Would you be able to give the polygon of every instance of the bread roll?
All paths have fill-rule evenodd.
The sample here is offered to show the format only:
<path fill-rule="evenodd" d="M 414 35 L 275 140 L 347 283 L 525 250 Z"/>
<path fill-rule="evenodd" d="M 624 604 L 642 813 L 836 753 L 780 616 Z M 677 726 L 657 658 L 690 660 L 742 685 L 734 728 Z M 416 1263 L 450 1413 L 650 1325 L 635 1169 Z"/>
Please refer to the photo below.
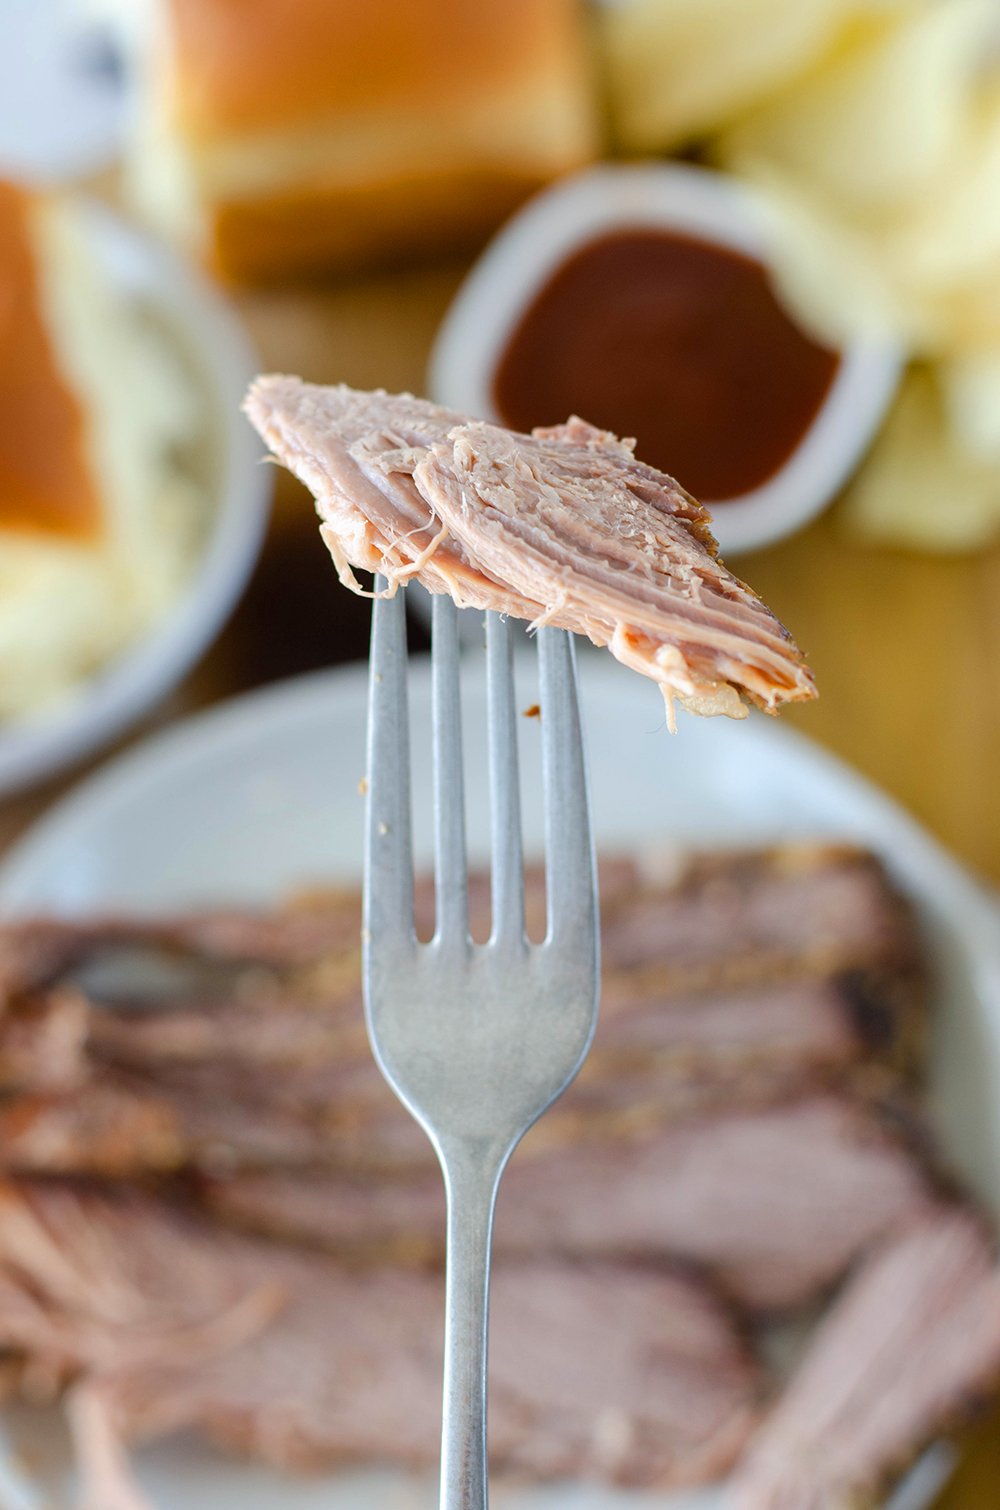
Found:
<path fill-rule="evenodd" d="M 263 0 L 146 0 L 142 25 L 133 27 L 132 42 L 139 98 L 126 172 L 131 194 L 157 226 L 194 249 L 221 274 L 240 280 L 387 261 L 479 240 L 532 190 L 596 154 L 596 127 L 581 5 L 571 0 Z"/>
<path fill-rule="evenodd" d="M 71 694 L 84 679 L 133 642 L 170 604 L 189 576 L 206 511 L 201 487 L 179 467 L 177 451 L 200 425 L 196 401 L 179 361 L 135 304 L 112 285 L 80 205 L 59 196 L 39 195 L 0 181 L 0 720 L 39 715 Z"/>
<path fill-rule="evenodd" d="M 94 536 L 100 525 L 100 493 L 90 456 L 84 409 L 64 378 L 43 308 L 42 274 L 37 254 L 39 205 L 27 191 L 0 181 L 0 330 L 0 399 L 4 418 L 0 430 L 0 530 L 24 530 L 60 538 L 83 539 Z"/>

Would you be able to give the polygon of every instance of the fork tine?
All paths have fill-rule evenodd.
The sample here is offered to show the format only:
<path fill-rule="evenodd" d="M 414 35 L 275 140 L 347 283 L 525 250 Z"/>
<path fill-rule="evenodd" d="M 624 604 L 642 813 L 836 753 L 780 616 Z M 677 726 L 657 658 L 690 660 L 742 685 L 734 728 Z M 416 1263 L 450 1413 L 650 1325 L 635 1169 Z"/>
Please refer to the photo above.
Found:
<path fill-rule="evenodd" d="M 407 693 L 407 643 L 403 592 L 398 590 L 392 598 L 377 597 L 373 603 L 368 714 L 368 792 L 364 887 L 364 927 L 366 944 L 404 943 L 413 939 L 413 881 Z M 376 577 L 376 591 L 382 592 L 387 585 L 383 577 Z"/>
<path fill-rule="evenodd" d="M 432 640 L 432 681 L 434 766 L 435 864 L 436 916 L 435 940 L 463 945 L 468 939 L 468 909 L 462 754 L 458 624 L 456 605 L 446 595 L 436 594 L 433 600 Z"/>
<path fill-rule="evenodd" d="M 545 819 L 547 927 L 546 941 L 584 950 L 596 934 L 596 879 L 587 790 L 573 637 L 566 630 L 544 627 L 538 631 L 539 673 L 542 714 L 543 768 Z"/>
<path fill-rule="evenodd" d="M 510 622 L 497 613 L 486 613 L 488 726 L 492 859 L 491 863 L 492 903 L 491 943 L 521 945 L 524 938 L 524 899 L 517 747 L 514 696 L 512 628 Z"/>

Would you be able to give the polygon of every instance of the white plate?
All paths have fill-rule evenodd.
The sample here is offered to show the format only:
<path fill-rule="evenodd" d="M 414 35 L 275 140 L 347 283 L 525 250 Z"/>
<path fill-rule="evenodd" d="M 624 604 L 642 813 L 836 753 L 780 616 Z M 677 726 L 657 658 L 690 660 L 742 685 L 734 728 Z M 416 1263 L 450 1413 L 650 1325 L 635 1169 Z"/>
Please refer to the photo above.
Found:
<path fill-rule="evenodd" d="M 723 173 L 675 163 L 601 165 L 566 178 L 538 194 L 504 226 L 469 273 L 442 324 L 431 358 L 428 389 L 439 403 L 486 418 L 498 419 L 491 390 L 496 366 L 513 328 L 552 272 L 578 248 L 612 231 L 642 226 L 677 230 L 767 261 L 769 237 L 768 211 L 763 200 L 747 185 Z M 761 547 L 801 527 L 828 503 L 851 474 L 872 439 L 897 386 L 901 362 L 899 349 L 873 336 L 847 345 L 829 392 L 797 447 L 772 479 L 712 510 L 713 528 L 724 556 Z"/>
<path fill-rule="evenodd" d="M 121 297 L 147 310 L 177 350 L 199 391 L 204 438 L 198 454 L 212 516 L 205 542 L 187 586 L 167 613 L 140 639 L 87 680 L 73 696 L 45 717 L 0 725 L 0 796 L 49 776 L 108 742 L 169 692 L 214 639 L 244 587 L 258 555 L 268 515 L 273 469 L 260 465 L 261 446 L 240 411 L 242 397 L 259 365 L 237 318 L 219 292 L 168 249 L 155 242 L 99 203 L 82 204 L 83 224 Z"/>
<path fill-rule="evenodd" d="M 364 770 L 365 674 L 361 667 L 298 679 L 234 701 L 152 738 L 79 786 L 14 850 L 0 874 L 0 911 L 9 916 L 52 910 L 80 915 L 111 908 L 154 910 L 220 900 L 266 904 L 301 884 L 358 876 L 363 810 L 357 784 Z M 606 657 L 585 657 L 582 676 L 596 831 L 604 849 L 670 841 L 701 845 L 763 842 L 793 836 L 848 836 L 880 850 L 925 917 L 938 965 L 937 1022 L 932 1064 L 933 1089 L 948 1149 L 971 1186 L 1000 1215 L 1000 924 L 992 905 L 957 863 L 893 803 L 834 759 L 761 715 L 741 724 L 685 718 L 676 738 L 666 734 L 657 690 Z M 352 1510 L 377 1503 L 389 1510 L 431 1503 L 433 1493 L 400 1476 L 365 1474 L 298 1483 L 227 1463 L 183 1440 L 139 1453 L 141 1472 L 160 1510 L 240 1510 L 277 1503 L 290 1510 Z M 482 855 L 487 835 L 482 658 L 475 652 L 466 661 L 464 698 L 470 844 Z M 718 1492 L 681 1496 L 627 1495 L 567 1488 L 496 1496 L 506 1504 L 583 1510 L 719 1510 Z M 541 842 L 537 719 L 521 719 L 519 733 L 524 771 L 525 847 L 536 852 Z M 423 664 L 411 678 L 415 792 L 429 790 L 429 681 Z M 899 1507 L 916 1510 L 927 1504 L 947 1459 L 930 1455 L 907 1482 Z M 415 840 L 422 860 L 430 853 L 426 804 L 417 802 Z M 519 665 L 519 693 L 526 708 L 533 700 L 532 659 Z"/>

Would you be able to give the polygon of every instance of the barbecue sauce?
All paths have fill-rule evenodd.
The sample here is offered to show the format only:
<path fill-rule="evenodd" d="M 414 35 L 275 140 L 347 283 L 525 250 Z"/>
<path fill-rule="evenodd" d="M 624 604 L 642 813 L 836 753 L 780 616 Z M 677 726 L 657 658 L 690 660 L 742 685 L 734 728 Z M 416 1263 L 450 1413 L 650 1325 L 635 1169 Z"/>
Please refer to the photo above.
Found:
<path fill-rule="evenodd" d="M 811 339 L 781 307 L 761 262 L 716 244 L 665 231 L 634 229 L 610 233 L 583 246 L 557 268 L 522 316 L 497 364 L 492 397 L 503 423 L 518 430 L 559 423 L 574 413 L 621 436 L 637 438 L 637 456 L 674 476 L 701 501 L 718 502 L 737 497 L 773 477 L 796 448 L 817 414 L 838 369 L 838 354 Z"/>

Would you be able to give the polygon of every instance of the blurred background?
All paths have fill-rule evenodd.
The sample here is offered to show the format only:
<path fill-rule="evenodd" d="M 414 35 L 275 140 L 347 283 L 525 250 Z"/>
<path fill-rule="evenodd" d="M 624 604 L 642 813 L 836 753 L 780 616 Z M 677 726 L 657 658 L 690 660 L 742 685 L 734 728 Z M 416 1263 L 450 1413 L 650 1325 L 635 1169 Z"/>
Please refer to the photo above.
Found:
<path fill-rule="evenodd" d="M 261 449 L 237 410 L 248 378 L 257 369 L 433 397 L 523 426 L 561 420 L 570 408 L 624 434 L 711 506 L 727 558 L 786 622 L 814 666 L 821 700 L 786 717 L 885 787 L 990 884 L 1000 883 L 1000 12 L 993 0 L 248 0 L 0 0 L 0 853 L 81 773 L 148 730 L 254 686 L 366 655 L 369 605 L 337 587 L 306 490 L 259 460 Z M 993 1506 L 998 1463 L 995 1423 L 947 1493 L 953 1510 Z"/>

